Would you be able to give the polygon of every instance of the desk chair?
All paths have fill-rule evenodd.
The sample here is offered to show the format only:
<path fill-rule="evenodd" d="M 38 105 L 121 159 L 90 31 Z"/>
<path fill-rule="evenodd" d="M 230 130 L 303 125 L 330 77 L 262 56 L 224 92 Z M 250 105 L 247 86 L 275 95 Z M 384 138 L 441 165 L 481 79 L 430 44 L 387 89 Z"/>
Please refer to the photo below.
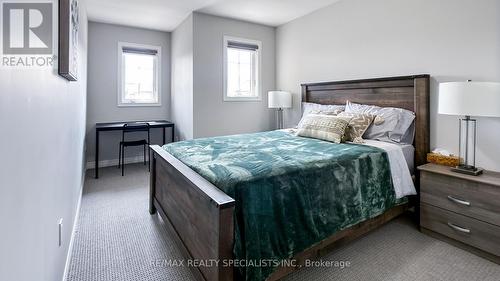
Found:
<path fill-rule="evenodd" d="M 123 125 L 122 136 L 122 140 L 119 146 L 119 162 L 118 169 L 121 166 L 122 177 L 124 174 L 124 159 L 125 147 L 134 146 L 143 146 L 144 154 L 144 165 L 146 165 L 146 146 L 148 146 L 150 142 L 150 128 L 149 123 L 141 122 L 136 122 L 134 123 L 126 123 Z M 132 132 L 142 132 L 147 132 L 147 140 L 145 139 L 129 141 L 125 141 L 125 135 Z M 148 170 L 150 169 L 148 164 Z"/>

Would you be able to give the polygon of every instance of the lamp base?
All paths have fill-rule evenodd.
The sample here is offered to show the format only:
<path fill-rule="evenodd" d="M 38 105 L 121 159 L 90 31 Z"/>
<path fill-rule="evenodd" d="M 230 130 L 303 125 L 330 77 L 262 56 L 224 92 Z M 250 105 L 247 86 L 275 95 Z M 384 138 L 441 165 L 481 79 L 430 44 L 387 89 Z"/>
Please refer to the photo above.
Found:
<path fill-rule="evenodd" d="M 278 108 L 276 111 L 277 125 L 277 129 L 281 130 L 282 129 L 284 128 L 283 115 L 283 110 L 282 108 Z"/>
<path fill-rule="evenodd" d="M 472 166 L 464 165 L 460 165 L 453 168 L 452 167 L 451 171 L 464 174 L 476 176 L 480 175 L 483 173 L 483 169 Z"/>

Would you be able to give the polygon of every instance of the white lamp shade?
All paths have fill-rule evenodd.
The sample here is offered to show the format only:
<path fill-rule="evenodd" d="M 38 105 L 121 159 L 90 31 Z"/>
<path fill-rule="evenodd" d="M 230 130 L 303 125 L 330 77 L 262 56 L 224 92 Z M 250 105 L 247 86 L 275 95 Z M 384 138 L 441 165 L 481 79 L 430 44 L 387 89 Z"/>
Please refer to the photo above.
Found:
<path fill-rule="evenodd" d="M 268 94 L 268 107 L 271 108 L 291 108 L 292 106 L 292 97 L 291 93 L 284 91 L 269 91 Z"/>
<path fill-rule="evenodd" d="M 485 117 L 500 117 L 500 83 L 492 82 L 448 82 L 448 83 L 439 83 L 439 99 L 438 114 Z"/>

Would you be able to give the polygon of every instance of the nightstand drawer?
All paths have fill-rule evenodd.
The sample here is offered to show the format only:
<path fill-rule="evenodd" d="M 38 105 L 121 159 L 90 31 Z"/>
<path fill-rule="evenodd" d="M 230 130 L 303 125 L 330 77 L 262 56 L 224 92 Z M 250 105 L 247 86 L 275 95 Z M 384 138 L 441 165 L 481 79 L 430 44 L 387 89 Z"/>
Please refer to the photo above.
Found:
<path fill-rule="evenodd" d="M 468 216 L 493 224 L 500 226 L 500 188 L 482 183 L 474 182 L 454 177 L 423 171 L 420 176 L 420 198 L 421 202 L 436 206 L 448 210 Z"/>
<path fill-rule="evenodd" d="M 421 204 L 421 226 L 428 229 L 462 242 L 468 244 L 500 257 L 500 227 L 474 219 L 426 204 Z"/>

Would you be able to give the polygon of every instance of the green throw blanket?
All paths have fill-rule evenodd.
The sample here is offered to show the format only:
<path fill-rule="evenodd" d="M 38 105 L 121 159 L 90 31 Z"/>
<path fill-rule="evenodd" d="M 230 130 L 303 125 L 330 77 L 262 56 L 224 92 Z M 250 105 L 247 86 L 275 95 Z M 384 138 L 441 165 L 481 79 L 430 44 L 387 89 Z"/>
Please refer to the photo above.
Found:
<path fill-rule="evenodd" d="M 165 145 L 164 149 L 236 200 L 234 219 L 235 223 L 235 234 L 234 255 L 237 260 L 246 260 L 248 266 L 239 267 L 240 276 L 247 280 L 265 280 L 275 268 L 259 262 L 265 260 L 279 261 L 289 258 L 337 232 L 350 226 L 383 213 L 397 203 L 392 183 L 389 162 L 386 152 L 378 148 L 363 145 L 349 144 L 336 144 L 315 139 L 299 137 L 283 131 L 266 132 L 189 140 Z"/>

